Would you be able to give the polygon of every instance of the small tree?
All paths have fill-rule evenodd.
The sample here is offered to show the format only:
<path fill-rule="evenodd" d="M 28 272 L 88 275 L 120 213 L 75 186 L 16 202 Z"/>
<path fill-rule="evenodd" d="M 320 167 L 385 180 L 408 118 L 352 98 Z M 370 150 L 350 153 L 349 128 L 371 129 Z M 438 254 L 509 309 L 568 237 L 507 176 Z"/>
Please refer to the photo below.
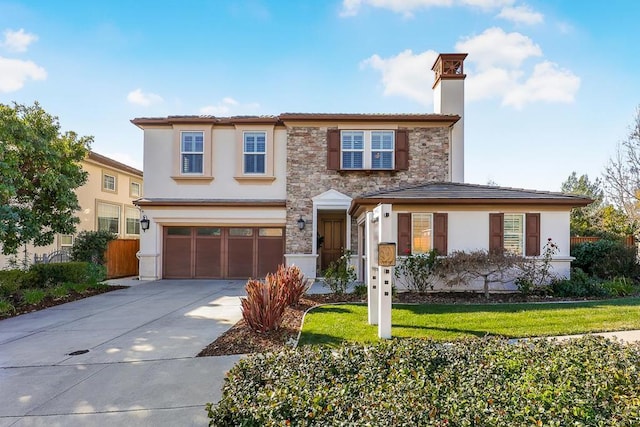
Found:
<path fill-rule="evenodd" d="M 350 259 L 353 251 L 345 250 L 342 256 L 335 261 L 332 261 L 323 273 L 324 281 L 324 286 L 328 286 L 333 293 L 337 294 L 341 294 L 345 292 L 349 284 L 354 281 L 357 277 L 354 266 L 350 264 Z"/>
<path fill-rule="evenodd" d="M 56 234 L 70 234 L 75 232 L 75 227 L 79 220 L 74 214 L 80 207 L 74 190 L 86 182 L 87 176 L 80 163 L 85 158 L 91 139 L 90 137 L 79 137 L 73 132 L 61 133 L 58 119 L 44 111 L 36 102 L 32 107 L 15 104 L 11 106 L 0 104 L 0 242 L 4 255 L 15 255 L 19 247 L 31 242 L 36 246 L 44 246 L 52 243 Z"/>
<path fill-rule="evenodd" d="M 116 239 L 115 235 L 107 231 L 83 231 L 78 234 L 71 249 L 71 259 L 74 261 L 82 261 L 102 265 L 106 262 L 104 256 L 110 241 Z"/>
<path fill-rule="evenodd" d="M 423 293 L 429 289 L 433 289 L 433 284 L 437 277 L 435 272 L 439 262 L 436 250 L 432 250 L 424 254 L 416 254 L 408 253 L 406 257 L 401 258 L 394 270 L 394 276 L 410 290 Z"/>
<path fill-rule="evenodd" d="M 506 283 L 514 280 L 523 261 L 523 257 L 507 252 L 490 252 L 483 250 L 470 251 L 472 252 L 458 251 L 452 252 L 449 256 L 441 260 L 438 267 L 438 272 L 448 285 L 453 285 L 461 282 L 467 284 L 476 279 L 482 279 L 484 296 L 489 299 L 490 283 Z"/>

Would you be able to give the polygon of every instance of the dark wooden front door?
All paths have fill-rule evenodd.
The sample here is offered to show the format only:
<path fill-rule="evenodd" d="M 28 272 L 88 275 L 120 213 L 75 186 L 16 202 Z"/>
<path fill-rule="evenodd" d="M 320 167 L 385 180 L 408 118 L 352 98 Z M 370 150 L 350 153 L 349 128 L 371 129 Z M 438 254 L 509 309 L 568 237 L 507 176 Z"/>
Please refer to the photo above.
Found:
<path fill-rule="evenodd" d="M 321 251 L 321 270 L 325 270 L 331 262 L 337 260 L 342 254 L 345 243 L 345 215 L 333 215 L 331 216 L 322 216 L 320 222 L 320 234 L 324 239 Z"/>

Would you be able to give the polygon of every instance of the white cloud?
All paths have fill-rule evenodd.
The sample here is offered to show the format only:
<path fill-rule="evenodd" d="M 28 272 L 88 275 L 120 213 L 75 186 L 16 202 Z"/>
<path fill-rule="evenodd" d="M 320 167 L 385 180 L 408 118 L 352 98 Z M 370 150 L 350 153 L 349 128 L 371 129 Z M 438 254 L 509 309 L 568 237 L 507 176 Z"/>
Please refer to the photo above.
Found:
<path fill-rule="evenodd" d="M 19 60 L 0 57 L 0 92 L 11 92 L 16 91 L 22 88 L 28 79 L 37 80 L 45 80 L 47 76 L 45 69 L 30 61 Z"/>
<path fill-rule="evenodd" d="M 221 101 L 214 105 L 208 105 L 200 108 L 199 113 L 203 115 L 223 116 L 230 115 L 232 111 L 245 110 L 255 110 L 259 109 L 259 104 L 257 103 L 242 104 L 233 98 L 229 97 L 224 97 Z"/>
<path fill-rule="evenodd" d="M 519 85 L 504 96 L 503 101 L 503 105 L 510 105 L 520 110 L 525 104 L 538 101 L 553 102 L 570 103 L 574 101 L 575 95 L 579 89 L 581 82 L 580 78 L 568 70 L 559 68 L 557 64 L 549 61 L 545 61 L 535 65 L 532 75 L 528 78 L 524 84 Z"/>
<path fill-rule="evenodd" d="M 382 73 L 382 80 L 385 95 L 400 95 L 414 100 L 422 104 L 428 105 L 432 103 L 433 97 L 431 90 L 433 79 L 433 75 L 430 71 L 437 56 L 437 52 L 431 50 L 416 54 L 410 50 L 406 50 L 395 56 L 385 59 L 375 54 L 360 63 L 362 68 L 368 66 Z"/>
<path fill-rule="evenodd" d="M 481 34 L 477 36 L 470 37 L 456 44 L 456 50 L 460 52 L 467 52 L 480 69 L 488 69 L 496 66 L 519 67 L 525 59 L 535 56 L 536 57 L 542 56 L 542 49 L 529 38 L 517 32 L 506 33 L 500 28 L 494 27 L 486 30 Z"/>
<path fill-rule="evenodd" d="M 151 93 L 145 93 L 139 88 L 127 94 L 127 101 L 133 104 L 147 107 L 156 104 L 163 102 L 163 98 L 157 94 Z"/>
<path fill-rule="evenodd" d="M 446 7 L 459 6 L 476 7 L 489 10 L 507 6 L 513 4 L 514 0 L 343 0 L 342 7 L 340 15 L 344 17 L 353 16 L 357 15 L 363 6 L 370 6 L 376 8 L 387 9 L 393 12 L 402 14 L 407 17 L 411 17 L 414 11 L 434 7 Z"/>
<path fill-rule="evenodd" d="M 539 24 L 543 22 L 544 16 L 540 13 L 535 11 L 526 5 L 519 5 L 521 6 L 507 7 L 503 8 L 497 16 L 500 18 L 505 19 L 511 21 L 515 23 L 520 23 L 530 25 Z"/>
<path fill-rule="evenodd" d="M 3 46 L 9 51 L 14 52 L 25 52 L 30 44 L 38 40 L 38 36 L 34 34 L 27 33 L 22 29 L 15 31 L 8 29 L 4 31 L 4 41 L 0 43 Z"/>

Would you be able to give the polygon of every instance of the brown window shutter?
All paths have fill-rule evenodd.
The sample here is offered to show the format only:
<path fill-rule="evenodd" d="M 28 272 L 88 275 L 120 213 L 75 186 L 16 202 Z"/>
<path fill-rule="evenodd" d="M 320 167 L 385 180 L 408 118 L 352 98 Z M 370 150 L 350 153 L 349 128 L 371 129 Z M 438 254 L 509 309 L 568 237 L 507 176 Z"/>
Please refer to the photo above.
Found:
<path fill-rule="evenodd" d="M 395 170 L 408 170 L 408 157 L 409 153 L 408 132 L 407 130 L 397 130 L 395 134 Z"/>
<path fill-rule="evenodd" d="M 397 253 L 399 255 L 405 255 L 411 252 L 411 213 L 398 213 L 398 234 L 397 238 L 398 242 Z"/>
<path fill-rule="evenodd" d="M 340 131 L 337 129 L 329 129 L 327 132 L 327 170 L 340 170 Z"/>
<path fill-rule="evenodd" d="M 448 253 L 448 248 L 447 244 L 448 238 L 448 213 L 434 213 L 434 249 L 437 251 L 438 255 L 446 256 Z"/>
<path fill-rule="evenodd" d="M 527 256 L 540 256 L 540 213 L 526 213 L 526 230 L 525 243 L 526 247 L 525 254 Z"/>
<path fill-rule="evenodd" d="M 504 213 L 489 213 L 489 252 L 502 252 L 504 249 Z"/>

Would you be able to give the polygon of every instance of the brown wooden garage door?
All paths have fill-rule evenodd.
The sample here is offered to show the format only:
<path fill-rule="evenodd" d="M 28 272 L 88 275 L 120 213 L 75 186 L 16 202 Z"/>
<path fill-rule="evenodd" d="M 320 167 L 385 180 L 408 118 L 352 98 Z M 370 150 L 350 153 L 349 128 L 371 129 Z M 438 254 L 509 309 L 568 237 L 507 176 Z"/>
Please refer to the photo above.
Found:
<path fill-rule="evenodd" d="M 270 272 L 275 272 L 278 265 L 283 263 L 284 245 L 284 230 L 280 228 L 234 227 L 164 227 L 163 278 L 261 278 Z"/>

